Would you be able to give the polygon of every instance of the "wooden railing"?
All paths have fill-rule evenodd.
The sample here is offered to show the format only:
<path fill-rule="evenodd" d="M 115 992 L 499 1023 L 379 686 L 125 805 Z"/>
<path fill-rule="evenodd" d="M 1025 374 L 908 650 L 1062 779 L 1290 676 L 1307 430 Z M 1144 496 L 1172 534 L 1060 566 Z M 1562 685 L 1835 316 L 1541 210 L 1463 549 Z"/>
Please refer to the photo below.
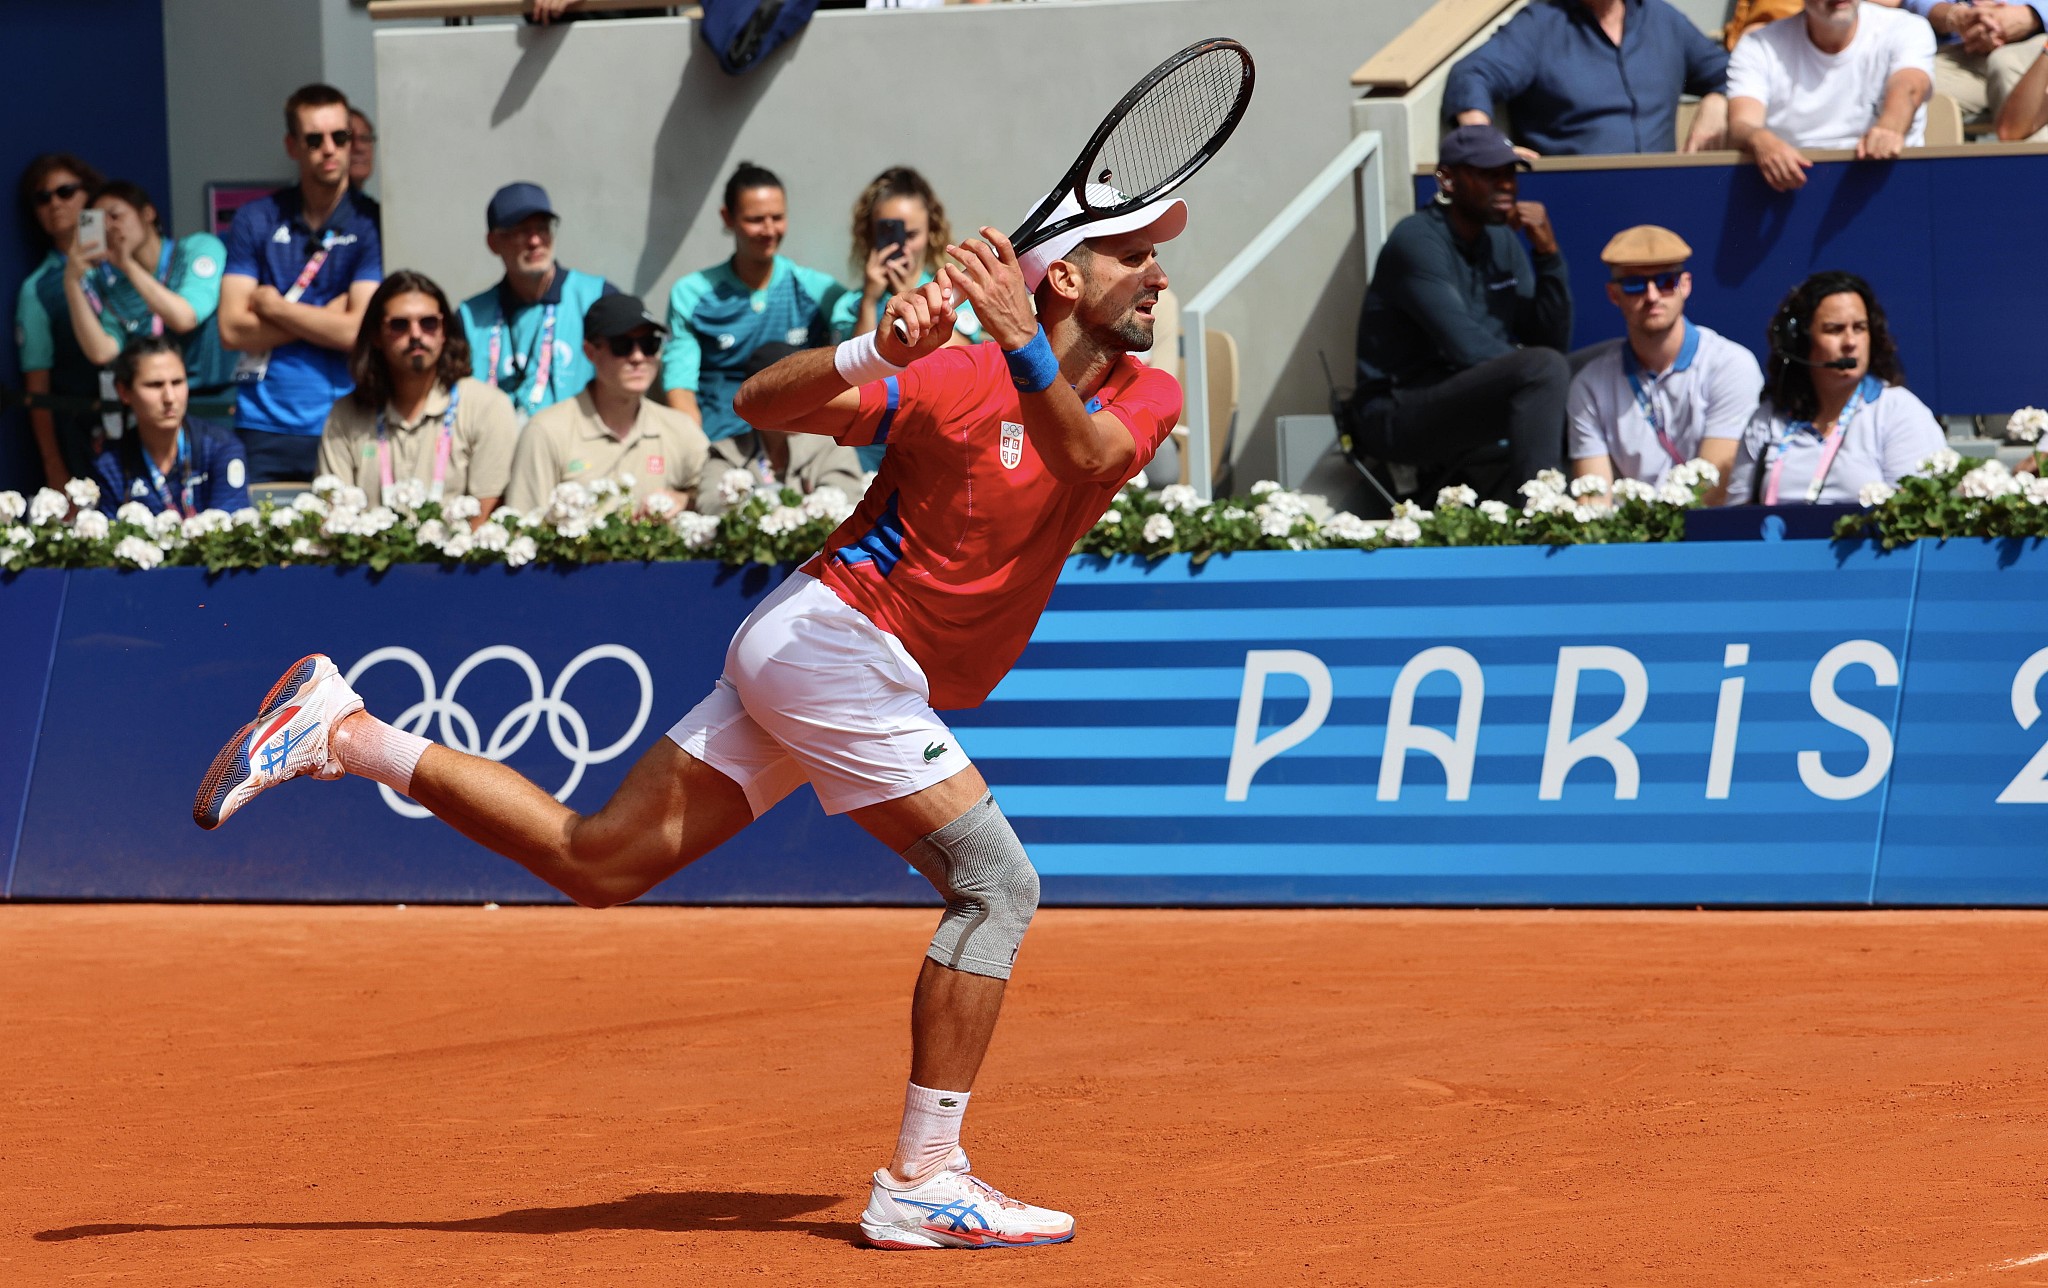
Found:
<path fill-rule="evenodd" d="M 1398 95 L 1408 93 L 1511 4 L 1514 0 L 1439 0 L 1352 74 L 1350 84 L 1372 91 Z"/>

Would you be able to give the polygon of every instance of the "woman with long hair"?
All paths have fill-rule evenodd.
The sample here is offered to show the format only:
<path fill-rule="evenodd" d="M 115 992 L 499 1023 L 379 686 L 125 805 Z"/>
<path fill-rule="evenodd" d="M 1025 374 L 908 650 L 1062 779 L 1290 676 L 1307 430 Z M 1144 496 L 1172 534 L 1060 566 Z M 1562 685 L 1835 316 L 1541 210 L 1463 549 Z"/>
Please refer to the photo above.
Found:
<path fill-rule="evenodd" d="M 16 333 L 24 387 L 31 396 L 57 396 L 74 402 L 62 410 L 31 406 L 29 418 L 47 485 L 59 489 L 74 476 L 90 477 L 105 427 L 101 415 L 91 408 L 91 400 L 114 398 L 110 374 L 103 388 L 100 369 L 81 351 L 69 322 L 64 276 L 80 218 L 92 190 L 104 182 L 101 172 L 80 158 L 68 153 L 46 153 L 32 160 L 19 178 L 18 193 L 24 231 L 28 230 L 33 249 L 43 257 L 19 288 L 16 315 Z"/>
<path fill-rule="evenodd" d="M 912 167 L 887 168 L 866 186 L 852 209 L 852 262 L 861 273 L 861 290 L 842 297 L 834 312 L 835 333 L 839 340 L 873 331 L 891 296 L 932 281 L 945 260 L 943 247 L 951 242 L 952 234 L 945 208 L 927 180 Z M 976 343 L 983 336 L 970 306 L 963 301 L 956 308 L 955 344 Z"/>
<path fill-rule="evenodd" d="M 1852 273 L 1828 270 L 1809 277 L 1784 298 L 1770 325 L 1765 394 L 1747 429 L 1726 486 L 1728 504 L 1854 503 L 1871 483 L 1896 484 L 1944 445 L 1944 433 L 1930 410 L 1904 386 L 1904 371 L 1883 309 L 1867 282 Z"/>

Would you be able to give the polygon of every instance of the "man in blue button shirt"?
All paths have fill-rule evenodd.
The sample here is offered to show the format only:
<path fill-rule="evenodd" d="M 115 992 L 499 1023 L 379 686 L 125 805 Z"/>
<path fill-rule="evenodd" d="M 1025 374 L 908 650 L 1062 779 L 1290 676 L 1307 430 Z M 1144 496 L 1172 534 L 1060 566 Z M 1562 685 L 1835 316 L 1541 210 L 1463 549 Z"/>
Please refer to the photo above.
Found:
<path fill-rule="evenodd" d="M 576 396 L 591 380 L 594 368 L 583 352 L 582 319 L 594 301 L 619 289 L 601 277 L 562 267 L 555 258 L 555 238 L 559 220 L 544 189 L 532 183 L 516 182 L 500 188 L 487 207 L 487 246 L 504 262 L 506 273 L 497 285 L 464 301 L 459 310 L 471 349 L 474 377 L 496 386 L 511 397 L 521 422 L 547 406 Z"/>
<path fill-rule="evenodd" d="M 1722 147 L 1727 122 L 1726 76 L 1729 53 L 1665 0 L 1536 0 L 1452 69 L 1444 93 L 1445 114 L 1457 125 L 1491 124 L 1498 106 L 1506 108 L 1519 141 L 1541 156 L 1668 152 L 1677 147 L 1676 120 L 1681 93 L 1701 95 L 1699 110 L 1681 149 L 1687 153 Z"/>
<path fill-rule="evenodd" d="M 251 480 L 310 479 L 315 471 L 321 431 L 330 409 L 353 388 L 346 363 L 363 313 L 382 276 L 380 240 L 374 223 L 354 205 L 347 185 L 352 132 L 347 98 L 331 86 L 315 84 L 298 89 L 286 102 L 286 151 L 299 166 L 300 183 L 240 207 L 229 230 L 219 313 L 221 342 L 242 356 L 237 365 L 237 427 L 248 450 Z"/>

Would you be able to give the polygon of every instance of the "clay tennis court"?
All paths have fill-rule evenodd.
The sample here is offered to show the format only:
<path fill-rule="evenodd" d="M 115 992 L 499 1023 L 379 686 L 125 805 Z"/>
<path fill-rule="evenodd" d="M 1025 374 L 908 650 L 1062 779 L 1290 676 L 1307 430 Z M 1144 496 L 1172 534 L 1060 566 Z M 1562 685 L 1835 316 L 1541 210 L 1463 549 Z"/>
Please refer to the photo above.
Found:
<path fill-rule="evenodd" d="M 934 916 L 926 910 L 485 909 L 19 905 L 0 907 L 0 1284 L 785 1284 L 2048 1283 L 2048 1040 L 2041 1021 L 2048 913 L 1158 912 L 1046 910 L 1033 930 L 967 1125 L 966 1146 L 998 1185 L 1077 1213 L 1079 1238 L 1064 1247 L 971 1254 L 883 1254 L 853 1242 L 868 1170 L 886 1160 L 901 1104 L 908 986 Z"/>

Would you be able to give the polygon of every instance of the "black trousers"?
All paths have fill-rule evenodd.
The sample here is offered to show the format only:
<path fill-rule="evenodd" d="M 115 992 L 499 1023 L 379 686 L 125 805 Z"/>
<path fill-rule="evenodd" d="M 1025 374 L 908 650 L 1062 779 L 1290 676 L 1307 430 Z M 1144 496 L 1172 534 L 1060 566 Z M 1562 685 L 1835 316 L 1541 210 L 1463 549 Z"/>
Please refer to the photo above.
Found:
<path fill-rule="evenodd" d="M 1396 389 L 1365 400 L 1355 408 L 1354 452 L 1380 460 L 1433 467 L 1453 466 L 1477 460 L 1507 458 L 1508 472 L 1489 490 L 1496 499 L 1514 501 L 1520 484 L 1545 469 L 1561 469 L 1564 452 L 1567 394 L 1572 374 L 1566 355 L 1548 348 L 1529 347 L 1483 362 L 1431 386 Z"/>

